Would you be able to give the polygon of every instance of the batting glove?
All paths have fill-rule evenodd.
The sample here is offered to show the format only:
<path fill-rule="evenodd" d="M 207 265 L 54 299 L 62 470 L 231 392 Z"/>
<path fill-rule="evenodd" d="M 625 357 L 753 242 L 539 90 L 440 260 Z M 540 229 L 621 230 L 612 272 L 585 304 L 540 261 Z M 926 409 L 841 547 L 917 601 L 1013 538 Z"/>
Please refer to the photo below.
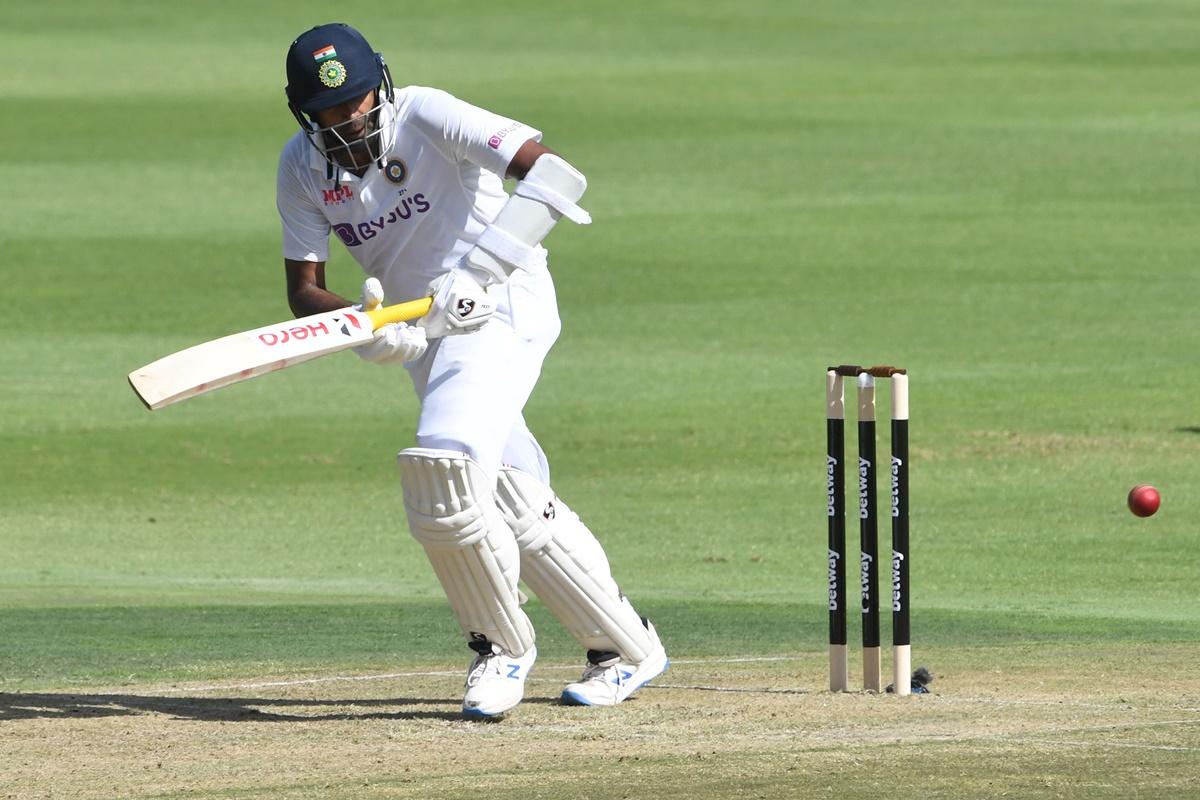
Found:
<path fill-rule="evenodd" d="M 427 348 L 426 332 L 423 328 L 412 326 L 400 322 L 387 324 L 374 331 L 374 338 L 369 342 L 352 349 L 364 360 L 375 364 L 404 363 L 420 358 Z M 379 280 L 371 276 L 364 283 L 362 289 L 362 302 L 359 306 L 360 310 L 371 311 L 383 305 L 384 293 Z"/>
<path fill-rule="evenodd" d="M 431 282 L 428 293 L 434 297 L 430 310 L 418 324 L 429 338 L 473 332 L 489 322 L 495 310 L 495 302 L 477 281 L 465 273 L 453 270 Z"/>

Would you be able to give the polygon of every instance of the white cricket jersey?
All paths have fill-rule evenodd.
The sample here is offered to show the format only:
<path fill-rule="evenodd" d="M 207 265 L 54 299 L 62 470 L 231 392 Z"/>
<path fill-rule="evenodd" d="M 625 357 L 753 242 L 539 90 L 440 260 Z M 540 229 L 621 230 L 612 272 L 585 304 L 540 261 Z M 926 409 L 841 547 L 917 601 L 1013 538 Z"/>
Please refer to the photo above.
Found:
<path fill-rule="evenodd" d="M 277 173 L 277 204 L 282 223 L 284 258 L 302 261 L 327 261 L 330 231 L 335 233 L 366 273 L 381 280 L 389 304 L 425 295 L 429 282 L 455 265 L 499 212 L 507 200 L 502 177 L 521 144 L 530 139 L 541 140 L 539 130 L 471 105 L 439 90 L 423 87 L 396 89 L 393 106 L 397 133 L 393 146 L 383 157 L 384 169 L 371 165 L 361 179 L 340 167 L 332 177 L 326 160 L 299 130 L 283 148 Z"/>

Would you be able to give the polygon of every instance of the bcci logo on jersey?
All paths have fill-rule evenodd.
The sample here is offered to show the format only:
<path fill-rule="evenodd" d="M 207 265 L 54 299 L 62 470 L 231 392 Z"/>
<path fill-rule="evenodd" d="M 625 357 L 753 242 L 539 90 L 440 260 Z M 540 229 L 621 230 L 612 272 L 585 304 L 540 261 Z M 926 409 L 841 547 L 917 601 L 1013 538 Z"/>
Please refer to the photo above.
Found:
<path fill-rule="evenodd" d="M 394 184 L 399 185 L 404 183 L 408 176 L 408 168 L 405 162 L 400 159 L 390 159 L 382 171 L 387 180 Z"/>

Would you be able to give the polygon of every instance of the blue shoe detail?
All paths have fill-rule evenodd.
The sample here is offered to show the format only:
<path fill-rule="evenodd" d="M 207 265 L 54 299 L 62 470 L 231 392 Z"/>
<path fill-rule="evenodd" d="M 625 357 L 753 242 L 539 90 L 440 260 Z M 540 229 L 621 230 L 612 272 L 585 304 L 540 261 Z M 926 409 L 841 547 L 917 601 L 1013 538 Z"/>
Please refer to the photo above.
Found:
<path fill-rule="evenodd" d="M 560 700 L 564 705 L 587 706 L 595 705 L 582 696 L 574 692 L 565 689 L 561 696 Z"/>
<path fill-rule="evenodd" d="M 563 705 L 592 706 L 598 705 L 590 700 L 584 695 L 566 688 L 559 699 Z M 632 687 L 625 693 L 626 697 L 639 690 L 668 669 L 670 662 L 666 659 L 661 670 L 656 673 L 645 678 Z M 619 670 L 619 676 L 614 678 L 611 682 L 619 686 L 621 681 L 631 678 L 635 673 L 627 670 Z"/>
<path fill-rule="evenodd" d="M 488 714 L 477 708 L 463 708 L 462 711 L 463 716 L 469 719 L 484 720 L 489 720 L 498 718 L 503 716 L 505 712 L 498 714 Z"/>

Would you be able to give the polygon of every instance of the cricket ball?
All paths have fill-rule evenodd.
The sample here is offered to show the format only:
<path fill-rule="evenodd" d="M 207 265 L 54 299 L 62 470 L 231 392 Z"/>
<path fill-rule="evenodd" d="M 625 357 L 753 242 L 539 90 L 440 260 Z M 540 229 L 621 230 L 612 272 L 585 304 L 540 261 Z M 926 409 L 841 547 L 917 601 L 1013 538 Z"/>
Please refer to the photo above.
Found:
<path fill-rule="evenodd" d="M 1159 509 L 1161 498 L 1157 489 L 1150 485 L 1139 485 L 1131 489 L 1128 496 L 1128 506 L 1132 513 L 1139 517 L 1148 517 L 1152 515 Z"/>

